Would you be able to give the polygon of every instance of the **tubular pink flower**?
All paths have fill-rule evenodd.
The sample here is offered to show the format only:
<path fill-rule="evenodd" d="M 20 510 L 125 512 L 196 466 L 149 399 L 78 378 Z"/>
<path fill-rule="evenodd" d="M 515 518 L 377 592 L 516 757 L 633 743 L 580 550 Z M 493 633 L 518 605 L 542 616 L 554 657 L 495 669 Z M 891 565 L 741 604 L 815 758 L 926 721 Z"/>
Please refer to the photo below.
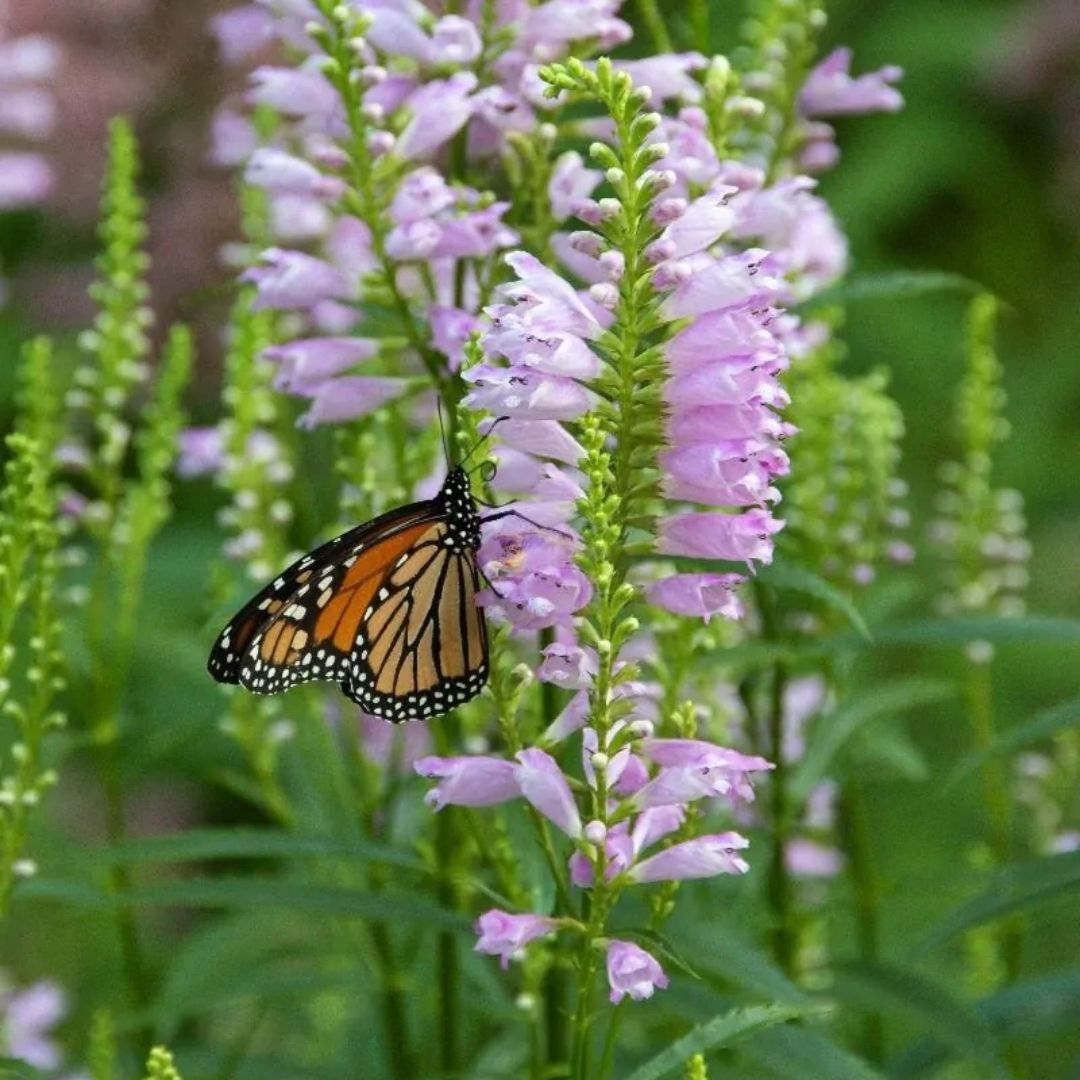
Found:
<path fill-rule="evenodd" d="M 271 248 L 262 253 L 262 265 L 246 271 L 241 280 L 254 283 L 258 290 L 253 306 L 257 309 L 294 309 L 310 307 L 323 300 L 344 296 L 346 292 L 345 280 L 334 267 L 303 252 Z"/>
<path fill-rule="evenodd" d="M 533 914 L 515 915 L 493 908 L 478 918 L 475 928 L 480 937 L 475 947 L 476 951 L 500 957 L 501 966 L 505 971 L 511 958 L 529 943 L 556 931 L 560 927 L 557 919 Z"/>
<path fill-rule="evenodd" d="M 749 841 L 737 833 L 728 832 L 720 834 L 700 837 L 674 845 L 633 866 L 627 873 L 630 880 L 640 883 L 710 877 L 720 874 L 744 874 L 750 867 L 737 853 L 749 846 Z"/>
<path fill-rule="evenodd" d="M 447 79 L 429 82 L 411 96 L 408 103 L 413 116 L 396 143 L 396 152 L 405 160 L 422 160 L 431 156 L 468 123 L 474 108 L 471 96 L 477 85 L 475 76 L 470 72 L 461 72 Z"/>
<path fill-rule="evenodd" d="M 534 748 L 520 751 L 517 756 L 519 764 L 515 769 L 515 776 L 522 795 L 542 814 L 571 838 L 576 839 L 581 836 L 582 826 L 577 806 L 565 777 L 555 760 L 543 750 Z"/>
<path fill-rule="evenodd" d="M 811 71 L 798 99 L 799 110 L 806 116 L 814 117 L 899 111 L 904 105 L 903 95 L 892 85 L 903 76 L 903 70 L 893 64 L 855 78 L 849 74 L 852 55 L 850 48 L 838 48 Z"/>
<path fill-rule="evenodd" d="M 665 554 L 748 562 L 757 561 L 767 565 L 772 562 L 773 546 L 772 535 L 781 530 L 784 523 L 774 518 L 765 510 L 751 510 L 742 514 L 702 513 L 685 513 L 672 516 L 660 521 L 660 539 L 657 549 Z"/>
<path fill-rule="evenodd" d="M 287 344 L 269 347 L 262 356 L 279 367 L 274 385 L 279 389 L 296 393 L 313 393 L 326 380 L 357 364 L 377 356 L 378 342 L 374 339 L 353 337 L 302 338 Z"/>
<path fill-rule="evenodd" d="M 425 795 L 425 802 L 437 812 L 449 804 L 474 807 L 499 804 L 518 797 L 522 794 L 515 776 L 516 769 L 513 763 L 498 758 L 477 755 L 460 757 L 425 757 L 415 762 L 414 769 L 421 777 L 438 779 L 442 781 Z"/>
<path fill-rule="evenodd" d="M 312 391 L 310 408 L 297 420 L 300 426 L 309 428 L 328 423 L 336 423 L 370 414 L 409 389 L 409 380 L 393 377 L 341 376 L 321 383 Z"/>
<path fill-rule="evenodd" d="M 659 964 L 652 955 L 634 943 L 611 938 L 607 947 L 606 964 L 610 990 L 610 1001 L 616 1005 L 628 994 L 635 1002 L 651 998 L 656 988 L 665 989 L 670 981 Z"/>
<path fill-rule="evenodd" d="M 699 574 L 675 574 L 652 583 L 647 589 L 647 596 L 650 602 L 676 614 L 701 618 L 707 623 L 713 614 L 732 619 L 742 619 L 745 614 L 745 606 L 733 590 L 746 579 L 740 574 L 703 573 Z"/>

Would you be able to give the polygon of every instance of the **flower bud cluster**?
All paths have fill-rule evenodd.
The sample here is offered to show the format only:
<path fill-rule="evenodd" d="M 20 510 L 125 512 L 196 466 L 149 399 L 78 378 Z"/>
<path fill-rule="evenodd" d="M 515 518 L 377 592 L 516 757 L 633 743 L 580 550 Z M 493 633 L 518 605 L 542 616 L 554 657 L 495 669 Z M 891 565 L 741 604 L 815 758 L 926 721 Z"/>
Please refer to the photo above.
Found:
<path fill-rule="evenodd" d="M 898 474 L 904 425 L 898 406 L 886 391 L 887 378 L 884 371 L 850 379 L 831 367 L 828 348 L 792 379 L 794 404 L 790 416 L 800 431 L 789 443 L 793 475 L 799 478 L 785 493 L 785 510 L 788 526 L 780 545 L 791 557 L 844 589 L 866 585 L 873 581 L 883 560 L 910 561 L 912 550 L 902 537 L 908 516 L 902 500 L 906 489 Z"/>
<path fill-rule="evenodd" d="M 1002 414 L 1007 400 L 1001 385 L 1002 369 L 993 344 L 998 302 L 985 294 L 972 301 L 968 318 L 967 369 L 958 393 L 957 422 L 961 456 L 941 469 L 942 488 L 937 505 L 939 516 L 932 526 L 931 538 L 942 565 L 944 587 L 939 597 L 939 609 L 945 614 L 989 612 L 1007 616 L 1023 614 L 1031 547 L 1027 538 L 1022 497 L 1018 491 L 994 487 L 992 477 L 993 446 L 1008 435 L 1008 425 Z"/>

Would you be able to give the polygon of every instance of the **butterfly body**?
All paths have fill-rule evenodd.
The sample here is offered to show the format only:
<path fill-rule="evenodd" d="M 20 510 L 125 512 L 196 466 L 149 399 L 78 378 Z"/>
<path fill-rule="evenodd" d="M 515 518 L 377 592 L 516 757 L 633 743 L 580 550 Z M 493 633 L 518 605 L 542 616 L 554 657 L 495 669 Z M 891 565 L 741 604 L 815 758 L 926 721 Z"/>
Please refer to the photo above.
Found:
<path fill-rule="evenodd" d="M 244 606 L 218 637 L 207 664 L 211 675 L 220 682 L 240 684 L 254 693 L 273 694 L 310 680 L 337 681 L 346 695 L 370 713 L 395 722 L 439 716 L 479 694 L 488 676 L 488 651 L 485 619 L 474 601 L 481 585 L 475 557 L 481 541 L 480 520 L 465 471 L 453 469 L 435 498 L 399 508 L 339 536 L 293 564 Z"/>

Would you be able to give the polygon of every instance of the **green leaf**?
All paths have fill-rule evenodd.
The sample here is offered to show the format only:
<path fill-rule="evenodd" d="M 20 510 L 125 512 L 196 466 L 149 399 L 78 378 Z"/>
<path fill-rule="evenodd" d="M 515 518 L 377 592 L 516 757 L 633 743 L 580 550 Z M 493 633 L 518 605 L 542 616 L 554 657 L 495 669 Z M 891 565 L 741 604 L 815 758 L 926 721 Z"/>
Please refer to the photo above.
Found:
<path fill-rule="evenodd" d="M 809 1008 L 813 999 L 785 975 L 762 949 L 740 937 L 735 929 L 711 920 L 708 932 L 692 944 L 695 957 L 712 984 L 720 980 L 727 984 L 736 986 L 754 996 Z"/>
<path fill-rule="evenodd" d="M 945 785 L 946 792 L 993 757 L 1009 755 L 1028 745 L 1049 738 L 1061 731 L 1080 725 L 1080 698 L 1075 698 L 1038 713 L 1029 721 L 1003 733 L 985 750 L 969 756 L 957 766 Z"/>
<path fill-rule="evenodd" d="M 766 1005 L 735 1009 L 707 1021 L 670 1045 L 659 1054 L 634 1071 L 626 1080 L 661 1080 L 684 1066 L 688 1058 L 697 1053 L 706 1053 L 731 1046 L 778 1024 L 783 1024 L 804 1014 L 805 1010 L 786 1005 Z"/>
<path fill-rule="evenodd" d="M 380 862 L 422 872 L 427 871 L 423 861 L 403 850 L 357 840 L 344 840 L 331 836 L 305 836 L 269 829 L 220 829 L 208 828 L 130 841 L 99 852 L 92 858 L 111 864 L 177 862 L 222 859 L 340 857 L 365 862 Z"/>
<path fill-rule="evenodd" d="M 793 773 L 790 788 L 796 804 L 805 800 L 813 789 L 826 775 L 841 750 L 861 727 L 871 721 L 900 712 L 946 700 L 955 693 L 953 686 L 945 681 L 909 677 L 886 684 L 851 699 L 816 721 L 804 755 Z"/>
<path fill-rule="evenodd" d="M 758 573 L 758 580 L 781 591 L 792 591 L 817 599 L 843 616 L 860 635 L 869 642 L 873 637 L 862 616 L 849 596 L 831 583 L 805 567 L 778 558 L 772 565 L 764 568 Z"/>
<path fill-rule="evenodd" d="M 813 299 L 800 306 L 800 310 L 810 310 L 869 299 L 904 299 L 944 292 L 956 292 L 972 294 L 982 291 L 981 287 L 975 282 L 958 274 L 940 271 L 897 271 L 853 276 L 816 295 Z"/>
<path fill-rule="evenodd" d="M 992 875 L 984 891 L 946 916 L 917 947 L 916 953 L 926 953 L 955 935 L 972 927 L 1051 900 L 1080 886 L 1080 851 L 1074 851 L 1007 867 Z"/>
<path fill-rule="evenodd" d="M 40 1080 L 45 1075 L 26 1063 L 12 1058 L 0 1057 L 0 1080 Z"/>
<path fill-rule="evenodd" d="M 835 968 L 834 993 L 851 1007 L 889 1015 L 906 1014 L 927 1035 L 935 1037 L 961 1055 L 981 1061 L 992 1075 L 1008 1079 L 1009 1074 L 1000 1055 L 1000 1046 L 994 1030 L 974 1009 L 916 972 L 882 964 L 845 964 Z"/>
<path fill-rule="evenodd" d="M 811 1078 L 825 1080 L 883 1080 L 882 1075 L 861 1059 L 842 1049 L 828 1038 L 804 1026 L 789 1026 L 768 1031 L 741 1051 L 744 1057 L 771 1070 L 775 1075 L 793 1080 L 807 1080 Z"/>
<path fill-rule="evenodd" d="M 974 1011 L 986 1026 L 1014 1038 L 1025 1036 L 1043 1036 L 1074 1031 L 1080 1010 L 1080 970 L 1072 970 L 1055 975 L 1014 984 L 983 999 L 974 1006 Z M 937 1039 L 922 1040 L 890 1064 L 889 1075 L 895 1080 L 908 1080 L 937 1070 L 949 1055 L 949 1048 Z"/>
<path fill-rule="evenodd" d="M 981 617 L 916 620 L 874 626 L 874 647 L 899 645 L 962 646 L 973 641 L 984 640 L 993 643 L 1053 644 L 1063 646 L 1080 646 L 1080 620 L 1032 615 L 1014 618 Z M 820 647 L 824 652 L 849 651 L 868 648 L 868 642 L 847 633 L 821 642 Z"/>
<path fill-rule="evenodd" d="M 411 893 L 371 893 L 356 889 L 253 876 L 233 878 L 194 878 L 131 891 L 122 898 L 76 883 L 41 880 L 28 882 L 18 895 L 50 899 L 62 899 L 80 906 L 113 907 L 122 904 L 151 907 L 167 906 L 228 909 L 278 908 L 399 923 L 412 922 L 427 927 L 466 931 L 471 926 L 468 919 Z"/>

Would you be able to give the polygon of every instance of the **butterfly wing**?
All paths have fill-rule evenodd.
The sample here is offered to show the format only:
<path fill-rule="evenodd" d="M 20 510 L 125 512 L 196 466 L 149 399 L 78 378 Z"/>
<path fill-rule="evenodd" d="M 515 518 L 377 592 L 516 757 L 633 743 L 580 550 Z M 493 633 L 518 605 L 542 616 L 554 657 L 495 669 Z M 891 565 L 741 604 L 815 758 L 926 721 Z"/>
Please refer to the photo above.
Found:
<path fill-rule="evenodd" d="M 424 531 L 410 550 L 401 554 L 375 594 L 375 600 L 366 613 L 342 683 L 343 692 L 368 712 L 395 722 L 428 718 L 442 714 L 475 696 L 482 690 L 488 674 L 488 641 L 483 614 L 474 601 L 480 585 L 474 550 L 454 543 L 446 522 L 435 522 Z"/>
<path fill-rule="evenodd" d="M 421 502 L 398 509 L 345 533 L 297 560 L 248 602 L 222 631 L 210 652 L 208 672 L 219 682 L 243 685 L 258 693 L 276 693 L 295 683 L 320 678 L 339 679 L 347 667 L 360 617 L 341 598 L 351 600 L 368 591 L 373 595 L 380 586 L 371 584 L 440 514 L 434 502 Z M 352 626 L 352 637 L 345 631 Z"/>

